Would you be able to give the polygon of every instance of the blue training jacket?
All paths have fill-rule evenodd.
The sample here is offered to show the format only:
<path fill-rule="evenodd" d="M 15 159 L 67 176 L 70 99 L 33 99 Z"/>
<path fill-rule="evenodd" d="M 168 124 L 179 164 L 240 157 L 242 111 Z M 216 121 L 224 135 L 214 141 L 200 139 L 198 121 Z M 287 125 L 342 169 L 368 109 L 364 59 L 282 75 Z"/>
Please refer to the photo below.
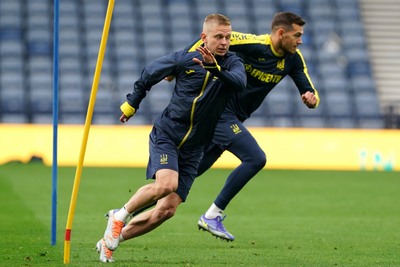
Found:
<path fill-rule="evenodd" d="M 169 75 L 177 76 L 174 90 L 170 102 L 163 112 L 156 118 L 154 125 L 157 129 L 168 134 L 178 147 L 193 148 L 204 145 L 212 139 L 218 121 L 223 111 L 234 93 L 243 91 L 246 86 L 247 78 L 242 60 L 231 52 L 229 52 L 224 56 L 215 56 L 217 62 L 209 64 L 203 62 L 204 68 L 192 59 L 197 58 L 201 61 L 204 59 L 198 51 L 190 52 L 181 50 L 157 59 L 144 68 L 139 79 L 135 82 L 133 92 L 127 95 L 127 100 L 128 104 L 137 110 L 142 100 L 151 87 L 159 82 Z"/>

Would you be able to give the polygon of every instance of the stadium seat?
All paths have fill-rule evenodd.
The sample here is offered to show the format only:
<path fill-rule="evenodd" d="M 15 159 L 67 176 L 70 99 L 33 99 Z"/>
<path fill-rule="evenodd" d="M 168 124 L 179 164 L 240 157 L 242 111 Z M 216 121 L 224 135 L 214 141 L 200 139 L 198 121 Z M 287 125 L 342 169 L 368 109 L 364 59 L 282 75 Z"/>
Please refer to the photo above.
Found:
<path fill-rule="evenodd" d="M 323 80 L 323 88 L 322 88 L 326 93 L 339 92 L 349 93 L 349 85 L 347 79 L 343 77 L 337 76 L 331 76 L 333 77 L 328 77 Z"/>
<path fill-rule="evenodd" d="M 186 31 L 180 31 L 182 32 L 174 31 L 172 33 L 172 51 L 177 51 L 182 49 L 189 45 L 194 39 L 193 38 L 192 34 Z"/>
<path fill-rule="evenodd" d="M 309 28 L 306 30 L 311 30 L 312 34 L 317 35 L 322 34 L 320 33 L 328 34 L 337 32 L 337 22 L 332 19 L 321 19 L 316 22 L 311 24 Z"/>
<path fill-rule="evenodd" d="M 29 71 L 31 76 L 41 75 L 42 74 L 46 75 L 46 79 L 50 78 L 53 72 L 53 62 L 51 58 L 46 56 L 31 56 L 28 63 Z"/>
<path fill-rule="evenodd" d="M 308 17 L 312 18 L 315 24 L 316 23 L 322 19 L 324 20 L 327 19 L 333 19 L 333 10 L 330 6 L 329 3 L 327 4 L 309 4 L 308 11 Z"/>
<path fill-rule="evenodd" d="M 143 30 L 143 34 L 154 34 L 159 35 L 163 32 L 162 30 L 165 23 L 163 19 L 162 19 L 159 14 L 158 16 L 148 16 L 144 18 L 143 18 L 142 22 Z"/>
<path fill-rule="evenodd" d="M 88 103 L 86 100 L 83 90 L 73 87 L 62 87 L 64 88 L 60 88 L 59 99 L 60 111 L 65 114 L 68 113 L 75 113 L 77 112 L 82 113 L 86 111 L 87 109 Z"/>
<path fill-rule="evenodd" d="M 363 75 L 371 76 L 371 71 L 370 64 L 367 62 L 356 62 L 352 63 L 349 63 L 348 67 L 350 75 L 352 76 Z"/>
<path fill-rule="evenodd" d="M 36 89 L 52 89 L 53 87 L 53 83 L 52 72 L 44 73 L 46 72 L 39 72 L 29 76 L 29 83 L 31 90 Z"/>
<path fill-rule="evenodd" d="M 339 21 L 343 23 L 348 22 L 355 21 L 359 21 L 360 19 L 360 13 L 358 8 L 356 7 L 352 7 L 339 5 L 336 12 L 337 16 Z"/>
<path fill-rule="evenodd" d="M 116 1 L 114 6 L 113 13 L 113 17 L 118 17 L 124 19 L 128 19 L 132 18 L 134 14 L 133 10 L 133 6 L 131 1 L 127 1 L 123 2 L 119 1 Z"/>
<path fill-rule="evenodd" d="M 118 81 L 117 88 L 118 86 L 119 95 L 123 97 L 124 98 L 120 101 L 126 101 L 126 94 L 131 93 L 133 90 L 134 83 L 136 82 L 139 77 L 140 73 L 135 73 L 131 74 L 127 74 L 119 76 Z"/>
<path fill-rule="evenodd" d="M 98 17 L 100 18 L 101 16 L 104 20 L 106 13 L 106 7 L 102 1 L 90 1 L 86 0 L 82 2 L 83 4 L 83 9 L 85 16 L 85 18 Z"/>
<path fill-rule="evenodd" d="M 59 71 L 62 75 L 67 74 L 72 74 L 77 75 L 82 73 L 82 70 L 81 61 L 75 58 L 64 58 L 66 59 L 61 59 L 59 62 Z"/>
<path fill-rule="evenodd" d="M 352 48 L 350 48 L 345 50 L 345 54 L 350 64 L 353 63 L 368 63 L 369 61 L 369 55 L 366 49 Z"/>
<path fill-rule="evenodd" d="M 111 24 L 116 29 L 117 29 L 116 33 L 118 33 L 121 31 L 129 31 L 133 34 L 137 33 L 136 32 L 135 29 L 136 21 L 135 23 L 135 19 L 132 15 L 132 17 L 113 17 Z"/>
<path fill-rule="evenodd" d="M 21 88 L 13 88 L 6 86 L 4 86 L 2 82 L 2 84 L 0 92 L 0 102 L 1 100 L 0 111 L 3 113 L 10 113 L 21 112 L 25 111 L 24 98 L 24 91 L 21 86 Z"/>
<path fill-rule="evenodd" d="M 100 17 L 89 17 L 84 20 L 85 22 L 85 26 L 86 30 L 88 33 L 94 30 L 97 31 L 101 31 L 102 33 L 104 26 L 104 22 L 105 22 L 104 18 Z M 101 36 L 100 34 L 100 38 L 101 40 Z"/>
<path fill-rule="evenodd" d="M 341 36 L 348 35 L 356 34 L 357 35 L 364 35 L 364 28 L 362 22 L 359 20 L 355 20 L 353 21 L 341 21 L 338 26 Z"/>
<path fill-rule="evenodd" d="M 3 14 L 5 15 L 0 16 L 0 25 L 2 29 L 21 29 L 22 24 L 22 20 L 20 16 L 11 15 L 7 14 Z"/>
<path fill-rule="evenodd" d="M 384 121 L 382 118 L 361 118 L 358 123 L 358 127 L 362 129 L 383 129 L 385 128 Z"/>
<path fill-rule="evenodd" d="M 115 45 L 118 46 L 129 46 L 133 47 L 135 46 L 135 42 L 136 36 L 135 32 L 128 30 L 121 30 L 121 29 L 117 31 L 114 36 L 115 40 Z"/>
<path fill-rule="evenodd" d="M 355 75 L 351 77 L 351 82 L 352 90 L 356 93 L 360 93 L 364 92 L 371 93 L 376 93 L 375 87 L 373 79 L 369 76 L 365 75 Z"/>
<path fill-rule="evenodd" d="M 32 123 L 37 124 L 52 124 L 53 122 L 53 115 L 51 114 L 43 114 L 37 113 L 32 115 Z"/>
<path fill-rule="evenodd" d="M 209 15 L 213 13 L 220 13 L 220 11 L 218 9 L 217 1 L 215 0 L 195 0 L 196 6 L 196 10 L 198 14 L 199 22 L 204 21 L 204 18 Z"/>
<path fill-rule="evenodd" d="M 27 41 L 30 43 L 48 43 L 48 44 L 52 43 L 52 34 L 49 30 L 39 29 L 33 29 L 27 31 Z"/>
<path fill-rule="evenodd" d="M 64 29 L 59 31 L 59 46 L 66 45 L 74 44 L 75 45 L 79 45 L 80 41 L 79 31 L 78 33 L 76 30 L 77 29 Z"/>
<path fill-rule="evenodd" d="M 301 50 L 304 46 L 311 47 L 313 44 L 313 40 L 312 35 L 308 30 L 308 28 L 305 28 L 305 30 L 301 38 L 302 38 L 302 45 L 300 47 Z"/>
<path fill-rule="evenodd" d="M 286 128 L 295 127 L 295 125 L 292 117 L 290 116 L 272 116 L 271 118 L 270 116 L 267 123 L 271 126 L 274 127 L 282 128 Z"/>
<path fill-rule="evenodd" d="M 338 77 L 340 78 L 344 77 L 345 73 L 345 68 L 335 63 L 328 62 L 320 64 L 319 70 L 319 74 L 325 79 L 326 78 Z"/>
<path fill-rule="evenodd" d="M 11 74 L 15 73 L 22 76 L 22 75 L 24 71 L 23 65 L 24 67 L 24 61 L 21 56 L 6 56 L 1 58 L 0 63 L 0 73 L 5 76 Z"/>
<path fill-rule="evenodd" d="M 80 73 L 75 74 L 71 73 L 61 73 L 60 75 L 59 84 L 61 89 L 65 89 L 64 88 L 68 89 L 73 88 L 79 90 L 84 90 L 84 85 L 82 79 L 82 77 Z"/>
<path fill-rule="evenodd" d="M 225 12 L 226 16 L 230 19 L 238 17 L 241 18 L 246 18 L 247 13 L 245 4 L 241 1 L 234 4 L 229 1 L 229 4 L 225 6 Z"/>
<path fill-rule="evenodd" d="M 295 124 L 295 127 L 310 128 L 326 128 L 327 124 L 327 123 L 325 119 L 321 117 L 312 117 L 306 116 L 308 117 L 302 117 L 298 118 Z"/>
<path fill-rule="evenodd" d="M 342 42 L 345 49 L 354 48 L 365 49 L 366 43 L 366 41 L 365 37 L 361 34 L 349 34 L 343 35 L 342 33 L 341 39 L 342 37 Z"/>
<path fill-rule="evenodd" d="M 124 60 L 123 58 L 116 63 L 117 71 L 118 75 L 122 76 L 125 75 L 136 75 L 140 74 L 141 69 L 139 66 L 139 65 L 136 60 L 129 59 L 129 58 Z"/>
<path fill-rule="evenodd" d="M 256 32 L 253 34 L 259 35 L 263 35 L 271 32 L 271 26 L 272 18 L 269 20 L 265 19 L 261 20 L 256 20 L 256 28 L 255 26 Z"/>
<path fill-rule="evenodd" d="M 331 128 L 340 128 L 353 129 L 358 127 L 356 119 L 353 117 L 333 117 L 330 119 L 329 126 Z"/>
<path fill-rule="evenodd" d="M 107 125 L 120 124 L 119 117 L 113 114 L 99 114 L 95 112 L 94 112 L 92 120 L 92 124 L 97 125 Z M 129 125 L 130 124 L 133 119 L 129 121 Z M 97 105 L 98 107 L 97 102 L 95 107 L 95 109 Z M 136 115 L 135 118 L 136 120 Z"/>
<path fill-rule="evenodd" d="M 185 1 L 169 1 L 168 3 L 168 7 L 169 15 L 172 21 L 175 17 L 190 16 L 190 3 L 191 2 L 183 0 Z"/>
<path fill-rule="evenodd" d="M 291 96 L 290 94 L 284 91 L 277 90 L 273 90 L 268 96 L 265 101 L 267 102 L 267 115 L 278 116 L 291 116 L 293 111 L 293 106 Z"/>
<path fill-rule="evenodd" d="M 27 21 L 29 30 L 43 30 L 50 31 L 50 27 L 51 23 L 49 17 L 45 17 L 36 15 L 31 15 L 33 16 L 28 16 Z"/>
<path fill-rule="evenodd" d="M 103 82 L 99 87 L 98 92 L 97 90 L 96 103 L 94 109 L 94 113 L 99 114 L 97 113 L 108 114 L 113 114 L 113 111 L 119 111 L 119 107 L 122 103 L 119 102 L 119 98 L 118 97 L 113 91 L 113 87 L 108 85 L 107 84 Z"/>
<path fill-rule="evenodd" d="M 22 113 L 3 113 L 0 117 L 0 121 L 3 123 L 8 123 L 12 124 L 19 123 L 17 124 L 27 123 L 29 122 L 27 117 L 26 114 Z"/>
<path fill-rule="evenodd" d="M 71 58 L 73 59 L 82 60 L 80 54 L 81 54 L 80 51 L 81 47 L 77 42 L 76 44 L 70 43 L 65 43 L 63 42 L 59 44 L 59 57 L 61 60 L 65 58 Z"/>
<path fill-rule="evenodd" d="M 7 56 L 22 57 L 23 53 L 23 45 L 20 41 L 16 40 L 0 40 L 0 57 L 2 58 Z"/>
<path fill-rule="evenodd" d="M 74 114 L 62 113 L 60 116 L 59 123 L 62 124 L 76 125 L 85 124 L 86 116 L 86 114 L 80 113 Z"/>
<path fill-rule="evenodd" d="M 355 104 L 357 113 L 360 118 L 366 117 L 368 118 L 372 118 L 370 117 L 376 118 L 381 116 L 381 113 L 379 107 L 378 100 L 376 96 L 377 95 L 373 93 L 363 92 L 364 93 L 359 93 L 355 94 Z"/>
<path fill-rule="evenodd" d="M 60 7 L 59 9 L 60 17 L 76 17 L 77 15 L 77 8 L 78 4 L 77 1 L 79 0 L 69 0 L 67 1 L 60 1 Z M 61 19 L 60 19 L 60 23 L 61 23 Z"/>
<path fill-rule="evenodd" d="M 45 87 L 36 88 L 32 87 L 34 88 L 31 88 L 30 99 L 30 107 L 32 112 L 35 113 L 46 113 L 51 114 L 52 112 L 53 98 L 53 91 L 52 87 L 50 88 L 43 88 Z"/>
<path fill-rule="evenodd" d="M 21 1 L 19 0 L 15 0 L 17 1 L 1 1 L 0 4 L 0 15 L 5 15 L 7 14 L 16 16 L 20 16 L 21 14 Z"/>
<path fill-rule="evenodd" d="M 351 117 L 353 114 L 352 110 L 353 104 L 348 94 L 344 92 L 330 92 L 328 91 L 325 96 L 325 99 L 327 110 L 328 115 L 332 117 Z"/>
<path fill-rule="evenodd" d="M 145 63 L 146 65 L 156 59 L 166 55 L 167 54 L 166 51 L 165 46 L 162 44 L 155 43 L 153 44 L 149 44 L 146 46 L 145 55 Z"/>
<path fill-rule="evenodd" d="M 340 7 L 347 8 L 354 7 L 358 8 L 358 0 L 335 0 L 336 2 L 336 4 L 338 8 Z"/>

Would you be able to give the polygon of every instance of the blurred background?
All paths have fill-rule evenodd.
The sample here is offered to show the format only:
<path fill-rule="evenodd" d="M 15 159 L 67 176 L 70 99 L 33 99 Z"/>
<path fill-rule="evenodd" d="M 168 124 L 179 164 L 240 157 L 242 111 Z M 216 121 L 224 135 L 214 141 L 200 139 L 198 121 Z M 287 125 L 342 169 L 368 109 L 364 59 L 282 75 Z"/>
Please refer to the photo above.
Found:
<path fill-rule="evenodd" d="M 303 17 L 307 23 L 304 28 L 303 43 L 300 48 L 307 65 L 311 79 L 321 98 L 320 106 L 313 111 L 305 107 L 295 86 L 290 77 L 283 79 L 267 98 L 262 105 L 244 125 L 248 126 L 371 129 L 400 128 L 400 96 L 398 75 L 400 68 L 400 35 L 396 29 L 400 22 L 400 2 L 393 0 L 375 1 L 369 0 L 116 0 L 107 43 L 93 117 L 93 124 L 119 124 L 120 104 L 124 102 L 126 94 L 132 91 L 133 85 L 143 67 L 154 59 L 183 48 L 200 35 L 204 18 L 211 13 L 220 13 L 230 17 L 234 31 L 257 34 L 270 33 L 270 24 L 275 12 L 292 11 Z M 0 123 L 19 123 L 52 124 L 53 75 L 53 0 L 0 0 Z M 59 123 L 64 124 L 84 124 L 93 80 L 108 1 L 104 0 L 60 0 L 59 55 Z M 148 94 L 131 124 L 149 125 L 168 103 L 174 84 L 162 81 Z"/>

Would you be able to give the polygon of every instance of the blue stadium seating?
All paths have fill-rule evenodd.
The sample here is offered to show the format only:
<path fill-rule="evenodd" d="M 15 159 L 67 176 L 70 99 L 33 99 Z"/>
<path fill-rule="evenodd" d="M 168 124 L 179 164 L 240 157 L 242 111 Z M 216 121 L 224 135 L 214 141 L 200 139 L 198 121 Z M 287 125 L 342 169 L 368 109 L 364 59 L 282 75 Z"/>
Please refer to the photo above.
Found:
<path fill-rule="evenodd" d="M 116 123 L 114 115 L 119 113 L 119 104 L 131 90 L 142 68 L 152 60 L 176 50 L 182 49 L 200 35 L 204 17 L 212 13 L 223 13 L 231 19 L 234 30 L 258 34 L 269 33 L 272 19 L 276 12 L 287 10 L 300 14 L 307 22 L 304 29 L 303 44 L 300 48 L 311 78 L 320 95 L 321 103 L 317 109 L 308 109 L 301 101 L 297 89 L 289 77 L 283 80 L 269 95 L 247 124 L 254 126 L 293 127 L 384 128 L 371 70 L 364 32 L 357 0 L 167 0 L 117 0 L 115 4 L 103 64 L 93 122 L 99 124 L 109 124 Z M 10 1 L 0 0 L 0 122 L 6 122 L 19 116 L 18 122 L 27 122 L 44 123 L 50 121 L 52 88 L 53 2 L 49 0 Z M 60 81 L 60 123 L 84 123 L 87 106 L 98 55 L 108 0 L 61 0 L 60 5 Z M 133 123 L 149 124 L 168 103 L 173 84 L 162 82 L 146 97 Z"/>

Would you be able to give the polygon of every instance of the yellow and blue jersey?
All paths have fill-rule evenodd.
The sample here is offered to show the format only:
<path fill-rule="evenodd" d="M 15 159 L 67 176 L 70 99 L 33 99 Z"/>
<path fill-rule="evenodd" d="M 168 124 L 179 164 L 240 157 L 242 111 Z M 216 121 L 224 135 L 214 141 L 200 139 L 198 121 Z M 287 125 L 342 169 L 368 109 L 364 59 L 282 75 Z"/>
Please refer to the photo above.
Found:
<path fill-rule="evenodd" d="M 267 95 L 284 77 L 288 75 L 292 78 L 301 95 L 308 91 L 314 93 L 318 100 L 317 106 L 319 102 L 318 92 L 315 89 L 307 72 L 307 68 L 301 52 L 298 48 L 295 54 L 285 54 L 281 55 L 274 51 L 269 34 L 261 35 L 246 34 L 233 31 L 231 35 L 231 41 L 229 50 L 234 52 L 243 59 L 247 76 L 247 83 L 246 90 L 234 95 L 227 108 L 232 110 L 238 118 L 242 122 L 248 118 L 261 104 Z M 195 41 L 186 48 L 187 51 L 192 51 L 202 43 L 201 39 Z"/>

